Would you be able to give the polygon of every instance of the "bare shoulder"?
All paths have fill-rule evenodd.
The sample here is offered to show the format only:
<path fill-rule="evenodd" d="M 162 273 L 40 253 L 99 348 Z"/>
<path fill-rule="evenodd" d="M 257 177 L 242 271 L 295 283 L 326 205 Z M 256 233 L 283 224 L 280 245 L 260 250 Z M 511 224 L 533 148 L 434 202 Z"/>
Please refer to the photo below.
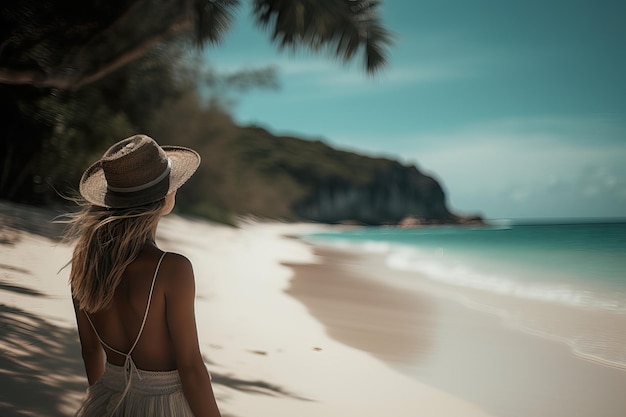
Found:
<path fill-rule="evenodd" d="M 174 289 L 194 285 L 194 280 L 193 267 L 189 259 L 181 254 L 169 252 L 164 258 L 161 266 L 160 277 L 169 289 Z"/>

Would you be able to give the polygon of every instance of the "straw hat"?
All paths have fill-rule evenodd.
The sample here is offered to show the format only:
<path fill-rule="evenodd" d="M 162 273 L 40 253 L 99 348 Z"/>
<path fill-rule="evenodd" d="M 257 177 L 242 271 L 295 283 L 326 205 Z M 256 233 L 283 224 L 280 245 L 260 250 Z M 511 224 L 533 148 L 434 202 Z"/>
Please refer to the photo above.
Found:
<path fill-rule="evenodd" d="M 198 167 L 200 162 L 200 157 L 197 152 L 189 148 L 174 146 L 160 146 L 151 138 L 145 135 L 134 135 L 115 144 L 108 149 L 100 160 L 96 162 L 85 171 L 80 181 L 79 190 L 81 195 L 89 202 L 94 205 L 110 208 L 128 208 L 144 205 L 160 200 L 181 186 L 191 177 Z"/>

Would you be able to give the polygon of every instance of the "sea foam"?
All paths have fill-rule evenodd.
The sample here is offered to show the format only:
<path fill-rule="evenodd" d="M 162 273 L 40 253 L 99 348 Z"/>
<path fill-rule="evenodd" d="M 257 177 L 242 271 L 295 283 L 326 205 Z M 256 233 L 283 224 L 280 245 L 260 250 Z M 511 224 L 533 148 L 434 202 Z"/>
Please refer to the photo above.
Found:
<path fill-rule="evenodd" d="M 442 248 L 420 248 L 413 246 L 381 241 L 362 240 L 358 241 L 333 237 L 332 239 L 314 238 L 309 240 L 347 250 L 384 255 L 387 268 L 415 273 L 415 281 L 425 278 L 430 281 L 450 286 L 465 288 L 522 299 L 565 305 L 578 308 L 609 311 L 626 313 L 626 298 L 622 293 L 613 298 L 608 294 L 602 294 L 587 288 L 580 288 L 571 283 L 557 282 L 542 283 L 536 279 L 530 280 L 516 272 L 501 270 L 487 272 L 477 265 L 471 264 L 447 252 Z"/>
<path fill-rule="evenodd" d="M 626 311 L 626 306 L 623 300 L 611 298 L 594 292 L 588 289 L 577 288 L 567 283 L 542 283 L 535 281 L 530 282 L 522 278 L 503 271 L 497 273 L 482 271 L 477 266 L 465 264 L 459 261 L 445 257 L 443 249 L 423 250 L 411 247 L 395 247 L 388 250 L 386 258 L 387 266 L 393 269 L 414 272 L 430 280 L 448 285 L 473 289 L 501 295 L 537 301 L 562 304 L 580 308 L 619 311 Z"/>

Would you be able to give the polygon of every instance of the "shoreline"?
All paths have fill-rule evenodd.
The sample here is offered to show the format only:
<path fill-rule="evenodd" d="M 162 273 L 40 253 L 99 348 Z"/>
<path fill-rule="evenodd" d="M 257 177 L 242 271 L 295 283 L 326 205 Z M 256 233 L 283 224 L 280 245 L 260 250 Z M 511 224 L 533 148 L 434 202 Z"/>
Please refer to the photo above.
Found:
<path fill-rule="evenodd" d="M 380 270 L 379 276 L 386 274 L 391 278 L 386 280 L 371 278 L 387 285 L 398 286 L 404 290 L 425 292 L 461 303 L 470 308 L 496 317 L 505 324 L 523 332 L 566 345 L 572 353 L 585 360 L 622 370 L 626 370 L 626 314 L 623 287 L 618 287 L 613 283 L 587 277 L 586 281 L 577 276 L 570 277 L 567 270 L 542 269 L 534 267 L 530 259 L 507 270 L 499 271 L 490 264 L 486 257 L 480 256 L 476 259 L 467 259 L 454 262 L 454 258 L 444 259 L 443 252 L 415 254 L 382 242 L 376 243 L 372 241 L 363 245 L 304 238 L 303 241 L 315 246 L 332 248 L 356 255 L 367 254 L 367 259 L 362 257 L 359 270 L 352 268 L 359 275 L 369 276 L 369 269 Z M 512 272 L 512 279 L 506 275 Z"/>
<path fill-rule="evenodd" d="M 325 325 L 328 336 L 350 346 L 361 349 L 382 360 L 397 371 L 478 405 L 495 416 L 524 417 L 547 415 L 558 417 L 587 416 L 618 417 L 626 407 L 620 387 L 626 386 L 626 372 L 579 358 L 565 344 L 537 336 L 508 324 L 500 316 L 463 304 L 462 291 L 457 289 L 457 297 L 442 296 L 432 283 L 425 282 L 424 291 L 409 290 L 392 284 L 384 285 L 384 277 L 391 274 L 403 279 L 416 278 L 415 274 L 389 269 L 378 255 L 359 253 L 316 244 L 310 244 L 319 262 L 309 265 L 290 265 L 295 271 L 288 293 L 306 305 L 310 313 Z M 412 334 L 405 337 L 408 346 L 382 353 L 367 343 L 367 339 L 388 338 L 390 332 Z M 394 317 L 400 317 L 393 327 L 365 326 L 358 321 L 375 315 L 384 304 Z M 364 294 L 361 310 L 370 308 L 369 314 L 353 317 L 349 306 Z M 402 349 L 415 348 L 421 356 L 408 360 Z M 328 309 L 328 297 L 335 305 L 346 303 L 345 311 Z M 322 285 L 313 296 L 307 288 L 313 285 L 312 279 Z M 411 297 L 418 308 L 394 300 L 405 300 Z M 358 334 L 364 331 L 375 332 L 367 337 Z M 419 319 L 409 318 L 410 314 L 421 314 Z M 410 344 L 418 338 L 421 344 Z"/>

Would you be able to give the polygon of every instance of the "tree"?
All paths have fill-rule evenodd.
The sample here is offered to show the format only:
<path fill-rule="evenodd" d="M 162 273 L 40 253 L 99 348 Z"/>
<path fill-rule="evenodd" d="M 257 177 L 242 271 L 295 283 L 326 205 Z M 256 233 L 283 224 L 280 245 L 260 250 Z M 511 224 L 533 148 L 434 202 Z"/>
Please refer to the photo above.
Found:
<path fill-rule="evenodd" d="M 272 67 L 221 73 L 187 55 L 181 42 L 162 43 L 140 58 L 107 76 L 76 90 L 66 90 L 19 85 L 0 84 L 0 124 L 3 128 L 0 134 L 0 198 L 24 203 L 39 204 L 55 204 L 63 201 L 58 195 L 73 195 L 82 171 L 102 154 L 111 144 L 124 137 L 139 132 L 150 134 L 164 143 L 190 146 L 201 151 L 209 164 L 203 164 L 205 169 L 222 167 L 221 157 L 225 152 L 220 144 L 224 129 L 213 129 L 215 124 L 227 127 L 233 124 L 228 118 L 227 112 L 238 96 L 253 88 L 276 88 L 278 84 Z M 216 178 L 215 171 L 209 176 Z"/>
<path fill-rule="evenodd" d="M 47 1 L 35 0 L 5 0 L 0 10 L 0 83 L 13 84 L 28 84 L 41 87 L 51 87 L 64 90 L 76 89 L 100 79 L 115 70 L 145 54 L 157 43 L 177 37 L 187 37 L 199 46 L 219 42 L 229 27 L 240 0 L 112 0 L 90 1 L 64 0 Z M 326 49 L 339 59 L 350 60 L 362 52 L 366 71 L 373 74 L 386 64 L 386 49 L 391 45 L 391 36 L 381 23 L 378 12 L 380 2 L 375 0 L 251 0 L 255 23 L 268 30 L 272 39 L 281 48 L 309 47 L 316 51 Z"/>

